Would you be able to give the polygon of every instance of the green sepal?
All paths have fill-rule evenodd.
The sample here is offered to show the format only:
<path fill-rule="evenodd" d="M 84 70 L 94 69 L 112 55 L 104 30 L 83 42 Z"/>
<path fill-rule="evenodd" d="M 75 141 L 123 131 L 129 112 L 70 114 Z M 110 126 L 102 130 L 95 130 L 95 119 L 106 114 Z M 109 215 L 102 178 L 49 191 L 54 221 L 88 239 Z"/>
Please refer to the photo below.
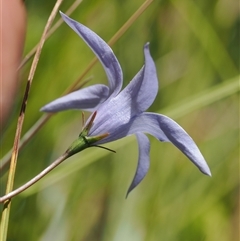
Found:
<path fill-rule="evenodd" d="M 88 146 L 89 148 L 89 144 L 88 144 L 83 136 L 79 136 L 79 138 L 73 142 L 66 152 L 70 155 L 68 156 L 71 156 L 87 148 Z"/>
<path fill-rule="evenodd" d="M 94 146 L 91 144 L 93 144 L 110 135 L 108 134 L 110 133 L 105 133 L 98 136 L 88 136 L 88 134 L 93 124 L 93 122 L 96 116 L 97 112 L 95 111 L 92 115 L 87 125 L 84 127 L 77 140 L 75 140 L 66 152 L 67 152 L 69 156 L 71 156 L 89 147 Z"/>
<path fill-rule="evenodd" d="M 72 143 L 72 144 L 67 151 L 70 157 L 71 156 L 87 148 L 92 146 L 92 144 L 93 144 L 108 136 L 110 134 L 106 133 L 98 136 L 93 136 L 91 137 L 83 135 L 86 133 L 82 132 L 79 136 L 79 138 Z"/>

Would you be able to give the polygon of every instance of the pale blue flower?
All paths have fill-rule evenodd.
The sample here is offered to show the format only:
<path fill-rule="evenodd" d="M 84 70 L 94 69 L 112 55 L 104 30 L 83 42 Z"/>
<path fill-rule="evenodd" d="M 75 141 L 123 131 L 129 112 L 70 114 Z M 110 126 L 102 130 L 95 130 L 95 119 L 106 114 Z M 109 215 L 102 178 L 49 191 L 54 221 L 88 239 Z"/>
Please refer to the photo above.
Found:
<path fill-rule="evenodd" d="M 171 142 L 179 149 L 205 174 L 211 176 L 210 170 L 204 158 L 192 138 L 174 121 L 168 117 L 160 114 L 145 112 L 151 105 L 156 97 L 158 90 L 158 82 L 155 65 L 149 51 L 149 44 L 144 45 L 144 50 L 145 64 L 129 84 L 121 91 L 123 79 L 122 71 L 118 61 L 111 49 L 100 37 L 88 28 L 65 15 L 61 13 L 63 19 L 88 45 L 99 59 L 103 66 L 107 75 L 109 87 L 101 84 L 95 85 L 76 91 L 58 99 L 44 106 L 41 110 L 47 112 L 55 112 L 70 109 L 79 109 L 93 112 L 97 112 L 87 136 L 99 136 L 108 133 L 106 137 L 93 144 L 96 145 L 110 142 L 135 133 L 138 142 L 139 150 L 138 166 L 134 177 L 128 192 L 138 185 L 145 176 L 149 168 L 149 158 L 150 144 L 148 138 L 144 133 L 149 133 L 161 141 L 166 142 Z"/>

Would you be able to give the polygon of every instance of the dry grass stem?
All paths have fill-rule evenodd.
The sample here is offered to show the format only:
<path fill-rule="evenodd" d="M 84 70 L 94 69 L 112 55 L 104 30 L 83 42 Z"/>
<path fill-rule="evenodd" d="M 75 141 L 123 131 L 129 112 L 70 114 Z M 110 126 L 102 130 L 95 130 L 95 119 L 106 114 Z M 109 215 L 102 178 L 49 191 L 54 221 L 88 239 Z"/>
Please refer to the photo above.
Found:
<path fill-rule="evenodd" d="M 9 172 L 6 190 L 6 194 L 7 194 L 12 191 L 13 187 L 14 180 L 17 161 L 20 140 L 22 128 L 24 120 L 25 112 L 27 104 L 28 97 L 30 90 L 35 71 L 38 63 L 42 48 L 46 38 L 47 33 L 54 19 L 61 4 L 63 0 L 57 0 L 57 1 L 50 15 L 46 25 L 39 44 L 32 64 L 28 78 L 27 84 L 21 107 L 20 112 L 18 119 L 15 137 L 14 140 L 13 149 L 11 159 Z M 7 236 L 7 232 L 10 212 L 11 200 L 8 200 L 4 205 L 2 213 L 2 217 L 0 227 L 0 240 L 2 241 L 6 240 Z"/>

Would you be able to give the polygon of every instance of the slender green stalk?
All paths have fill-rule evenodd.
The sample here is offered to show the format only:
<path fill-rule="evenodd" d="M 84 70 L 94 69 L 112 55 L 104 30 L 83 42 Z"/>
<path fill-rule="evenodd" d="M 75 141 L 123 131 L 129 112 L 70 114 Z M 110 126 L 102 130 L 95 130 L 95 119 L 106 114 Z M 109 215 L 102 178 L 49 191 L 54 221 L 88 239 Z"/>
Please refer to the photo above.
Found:
<path fill-rule="evenodd" d="M 89 147 L 98 147 L 114 152 L 114 151 L 104 147 L 96 145 L 94 145 L 94 143 L 102 139 L 106 138 L 109 134 L 107 133 L 97 136 L 93 136 L 89 137 L 88 134 L 92 126 L 94 120 L 96 116 L 97 112 L 95 111 L 87 125 L 84 127 L 78 138 L 71 145 L 63 155 L 56 160 L 46 168 L 43 171 L 33 178 L 28 182 L 17 189 L 11 192 L 0 198 L 0 203 L 6 202 L 7 201 L 25 190 L 41 179 L 43 177 L 56 167 L 69 157 Z"/>
<path fill-rule="evenodd" d="M 22 128 L 24 120 L 28 97 L 35 72 L 38 63 L 42 48 L 46 38 L 46 35 L 56 15 L 60 5 L 61 4 L 63 0 L 57 0 L 57 1 L 54 7 L 46 25 L 43 33 L 37 50 L 30 70 L 26 87 L 25 93 L 23 99 L 21 108 L 20 113 L 18 119 L 16 132 L 13 146 L 13 150 L 11 159 L 9 172 L 6 190 L 6 194 L 7 194 L 12 191 L 13 187 L 17 161 L 19 147 L 19 143 L 21 135 Z M 0 241 L 5 241 L 7 238 L 7 234 L 9 219 L 11 203 L 11 200 L 9 200 L 4 203 L 2 214 L 2 217 L 0 225 Z"/>
<path fill-rule="evenodd" d="M 10 199 L 15 196 L 22 192 L 33 185 L 35 183 L 45 176 L 46 175 L 51 171 L 65 160 L 70 156 L 68 152 L 67 152 L 64 154 L 56 160 L 45 169 L 36 176 L 26 183 L 17 189 L 11 192 L 10 192 L 4 196 L 0 198 L 0 203 L 6 202 L 4 203 L 9 203 L 9 199 Z"/>

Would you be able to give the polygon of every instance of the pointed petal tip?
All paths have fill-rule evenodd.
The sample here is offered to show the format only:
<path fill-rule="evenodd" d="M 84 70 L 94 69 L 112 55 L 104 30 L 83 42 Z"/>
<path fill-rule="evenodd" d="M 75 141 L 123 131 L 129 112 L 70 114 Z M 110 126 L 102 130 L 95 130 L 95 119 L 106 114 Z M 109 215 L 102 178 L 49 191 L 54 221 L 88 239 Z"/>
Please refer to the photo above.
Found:
<path fill-rule="evenodd" d="M 211 172 L 209 168 L 208 168 L 204 170 L 201 170 L 204 174 L 210 177 L 212 177 L 212 176 Z"/>
<path fill-rule="evenodd" d="M 150 42 L 148 42 L 144 45 L 144 49 L 149 49 Z"/>
<path fill-rule="evenodd" d="M 50 109 L 48 105 L 50 104 L 46 104 L 45 106 L 41 107 L 39 111 L 42 112 L 51 112 L 51 107 Z"/>
<path fill-rule="evenodd" d="M 48 109 L 48 108 L 44 106 L 45 107 L 40 108 L 40 110 L 38 111 L 43 112 L 48 112 L 46 113 L 54 112 Z"/>
<path fill-rule="evenodd" d="M 210 169 L 205 160 L 204 159 L 204 163 L 200 166 L 198 166 L 199 170 L 204 174 L 211 177 L 212 175 Z"/>
<path fill-rule="evenodd" d="M 40 112 L 53 113 L 58 112 L 58 110 L 56 110 L 53 108 L 48 104 L 46 104 L 46 105 L 40 108 L 39 110 Z"/>
<path fill-rule="evenodd" d="M 64 19 L 66 16 L 63 12 L 59 10 L 59 12 L 62 18 Z"/>
<path fill-rule="evenodd" d="M 60 9 L 59 12 L 61 15 L 62 16 L 66 16 L 66 14 L 64 14 Z"/>
<path fill-rule="evenodd" d="M 69 16 L 64 13 L 60 11 L 59 12 L 63 20 L 67 23 L 71 20 Z"/>
<path fill-rule="evenodd" d="M 128 189 L 126 194 L 125 199 L 127 199 L 132 190 L 137 186 L 135 186 L 131 185 Z"/>
<path fill-rule="evenodd" d="M 130 186 L 126 194 L 125 199 L 127 199 L 130 193 L 134 188 L 135 187 Z"/>
<path fill-rule="evenodd" d="M 63 20 L 68 24 L 69 23 L 71 19 L 65 14 L 63 12 L 59 11 L 60 14 Z"/>
<path fill-rule="evenodd" d="M 38 110 L 41 112 L 47 112 L 47 110 L 46 105 L 42 107 Z"/>
<path fill-rule="evenodd" d="M 204 174 L 211 177 L 212 175 L 209 167 L 206 161 L 203 157 L 201 153 L 200 152 L 201 156 L 200 160 L 198 159 L 192 160 L 194 159 L 190 159 L 196 167 L 198 167 L 199 170 Z"/>
<path fill-rule="evenodd" d="M 136 133 L 136 138 L 137 136 L 139 154 L 138 163 L 134 178 L 127 192 L 126 197 L 127 198 L 130 192 L 139 185 L 139 183 L 143 180 L 147 173 L 150 165 L 149 156 L 150 147 L 150 143 L 148 138 L 145 134 L 141 133 Z"/>

